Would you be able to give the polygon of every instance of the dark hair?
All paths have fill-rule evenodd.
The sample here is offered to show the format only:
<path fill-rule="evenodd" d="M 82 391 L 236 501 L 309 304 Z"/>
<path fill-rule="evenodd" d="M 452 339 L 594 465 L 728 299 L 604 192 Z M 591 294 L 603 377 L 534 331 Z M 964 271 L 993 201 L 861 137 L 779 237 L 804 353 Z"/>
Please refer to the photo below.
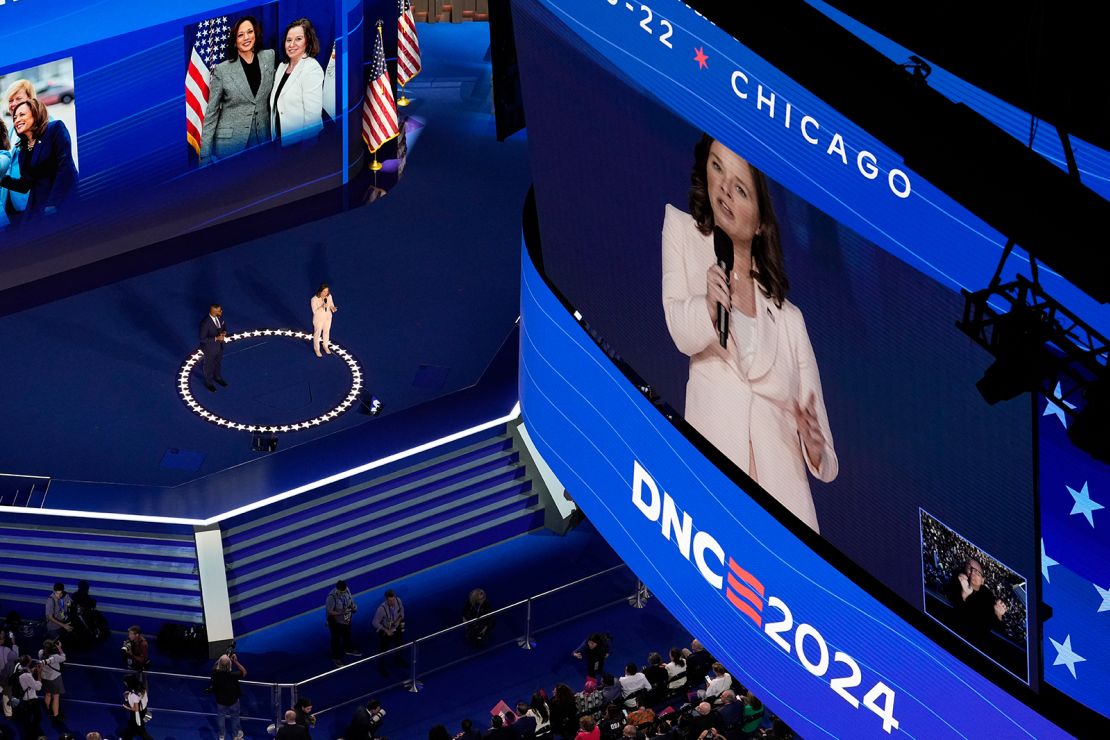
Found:
<path fill-rule="evenodd" d="M 602 685 L 607 686 L 611 686 L 615 685 L 616 678 L 611 674 L 607 673 L 602 675 Z"/>
<path fill-rule="evenodd" d="M 554 700 L 561 702 L 569 700 L 571 702 L 575 702 L 574 694 L 568 685 L 564 683 L 556 684 L 554 691 Z"/>
<path fill-rule="evenodd" d="M 385 598 L 395 597 L 396 596 L 393 590 L 391 589 L 387 589 L 384 594 Z"/>
<path fill-rule="evenodd" d="M 127 674 L 124 678 L 124 685 L 128 690 L 140 693 L 146 692 L 146 684 L 141 680 L 137 674 Z"/>
<path fill-rule="evenodd" d="M 634 675 L 639 672 L 638 666 L 634 662 L 630 662 L 626 664 L 625 671 L 627 675 Z"/>
<path fill-rule="evenodd" d="M 669 654 L 672 662 L 679 666 L 685 666 L 685 658 L 680 649 L 676 647 L 672 647 Z"/>
<path fill-rule="evenodd" d="M 138 625 L 133 625 L 128 628 L 129 633 L 130 632 L 132 631 L 140 635 L 142 635 L 142 630 L 140 626 Z"/>
<path fill-rule="evenodd" d="M 210 311 L 213 309 L 221 308 L 221 304 L 217 303 L 211 303 L 210 306 Z"/>
<path fill-rule="evenodd" d="M 347 590 L 347 585 L 346 581 L 341 579 L 337 581 L 335 588 L 340 591 L 343 591 Z"/>
<path fill-rule="evenodd" d="M 653 652 L 649 654 L 648 659 L 649 664 L 653 666 L 661 665 L 663 661 L 661 655 L 657 652 Z"/>
<path fill-rule="evenodd" d="M 326 283 L 321 283 L 317 290 L 315 294 L 317 296 L 319 296 L 324 290 L 329 288 L 329 285 Z"/>
<path fill-rule="evenodd" d="M 49 114 L 45 104 L 36 98 L 31 99 L 20 102 L 12 112 L 13 122 L 17 111 L 24 106 L 28 106 L 35 122 L 30 132 L 30 137 L 36 140 L 40 139 L 44 135 L 49 119 Z M 28 138 L 20 134 L 20 138 Z"/>
<path fill-rule="evenodd" d="M 491 718 L 491 728 L 499 728 L 503 726 L 503 719 L 500 715 L 494 714 Z"/>
<path fill-rule="evenodd" d="M 64 584 L 60 582 L 55 582 L 53 586 L 53 591 L 63 591 L 64 593 L 65 589 Z"/>
<path fill-rule="evenodd" d="M 428 740 L 451 740 L 452 736 L 444 725 L 440 724 L 431 728 L 428 733 Z"/>
<path fill-rule="evenodd" d="M 284 50 L 286 40 L 290 31 L 295 27 L 301 27 L 304 31 L 306 43 L 306 56 L 313 57 L 319 54 L 320 49 L 320 45 L 318 37 L 311 22 L 306 18 L 300 18 L 290 23 L 286 28 L 281 40 L 282 53 L 285 61 L 290 61 Z"/>
<path fill-rule="evenodd" d="M 469 718 L 464 718 L 461 722 L 461 727 L 464 732 L 468 732 L 472 729 L 473 723 Z"/>
<path fill-rule="evenodd" d="M 300 708 L 306 708 L 312 706 L 312 701 L 309 697 L 305 696 L 300 696 L 297 701 L 296 706 Z"/>
<path fill-rule="evenodd" d="M 789 287 L 786 275 L 778 224 L 767 180 L 763 173 L 748 163 L 754 181 L 756 200 L 760 221 L 759 233 L 752 241 L 753 275 L 765 296 L 781 308 Z M 715 139 L 708 134 L 704 134 L 694 147 L 694 163 L 691 174 L 691 185 L 689 191 L 689 207 L 698 229 L 704 235 L 712 235 L 715 225 L 708 188 L 707 166 L 710 149 Z"/>
<path fill-rule="evenodd" d="M 367 703 L 367 708 L 371 710 L 377 710 L 381 705 L 379 700 L 372 698 Z"/>
<path fill-rule="evenodd" d="M 549 709 L 544 697 L 540 692 L 537 692 L 532 695 L 530 707 L 545 723 L 549 720 Z"/>
<path fill-rule="evenodd" d="M 7 150 L 11 150 L 11 144 L 8 130 L 2 119 L 0 119 L 0 149 Z"/>
<path fill-rule="evenodd" d="M 260 23 L 254 16 L 248 15 L 236 20 L 232 27 L 228 37 L 227 58 L 228 61 L 234 61 L 239 57 L 239 53 L 236 41 L 237 34 L 241 25 L 247 22 L 251 23 L 253 29 L 255 34 L 255 43 L 251 50 L 253 52 L 257 52 L 259 46 L 262 42 L 262 28 Z"/>

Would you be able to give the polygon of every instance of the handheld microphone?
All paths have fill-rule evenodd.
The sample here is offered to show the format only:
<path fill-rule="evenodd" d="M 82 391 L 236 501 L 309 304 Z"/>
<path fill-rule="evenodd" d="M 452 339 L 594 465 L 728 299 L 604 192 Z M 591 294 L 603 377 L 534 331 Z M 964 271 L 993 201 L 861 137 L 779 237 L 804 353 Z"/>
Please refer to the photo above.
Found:
<path fill-rule="evenodd" d="M 726 285 L 729 285 L 730 275 L 732 269 L 734 256 L 732 241 L 720 228 L 714 226 L 713 235 L 715 256 L 719 267 L 725 272 L 726 280 Z M 717 329 L 720 346 L 727 349 L 729 330 L 729 312 L 723 304 L 718 301 L 717 306 Z"/>

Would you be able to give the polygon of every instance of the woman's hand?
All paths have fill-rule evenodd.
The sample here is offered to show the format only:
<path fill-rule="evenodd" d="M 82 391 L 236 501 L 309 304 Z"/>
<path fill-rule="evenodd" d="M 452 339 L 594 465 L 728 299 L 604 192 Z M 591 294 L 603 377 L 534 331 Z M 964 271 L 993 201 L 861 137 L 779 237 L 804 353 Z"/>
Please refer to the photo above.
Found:
<path fill-rule="evenodd" d="M 823 460 L 826 441 L 817 418 L 815 393 L 811 393 L 804 406 L 795 401 L 794 414 L 799 433 L 812 468 L 819 471 Z"/>
<path fill-rule="evenodd" d="M 713 264 L 707 272 L 707 282 L 706 305 L 712 323 L 716 328 L 717 318 L 717 304 L 722 305 L 726 311 L 731 310 L 731 300 L 727 277 L 723 269 L 719 265 Z"/>

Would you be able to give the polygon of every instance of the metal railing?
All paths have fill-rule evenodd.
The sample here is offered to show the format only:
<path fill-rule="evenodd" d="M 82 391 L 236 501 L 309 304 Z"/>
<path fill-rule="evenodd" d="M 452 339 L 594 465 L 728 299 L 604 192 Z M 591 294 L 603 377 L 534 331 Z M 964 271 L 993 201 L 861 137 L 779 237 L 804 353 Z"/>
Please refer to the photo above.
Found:
<path fill-rule="evenodd" d="M 492 611 L 479 620 L 457 624 L 345 665 L 294 683 L 242 681 L 241 712 L 244 728 L 262 732 L 262 723 L 278 722 L 284 711 L 295 704 L 300 695 L 314 698 L 314 715 L 321 716 L 389 690 L 403 687 L 412 692 L 420 691 L 425 676 L 502 648 L 533 649 L 538 635 L 573 620 L 624 602 L 635 607 L 642 606 L 647 592 L 627 565 L 618 565 Z M 208 691 L 211 677 L 153 671 L 145 671 L 151 711 L 215 718 L 214 699 Z M 66 662 L 66 703 L 117 707 L 122 703 L 122 678 L 129 670 Z M 493 620 L 488 639 L 478 641 L 475 627 L 485 620 Z"/>

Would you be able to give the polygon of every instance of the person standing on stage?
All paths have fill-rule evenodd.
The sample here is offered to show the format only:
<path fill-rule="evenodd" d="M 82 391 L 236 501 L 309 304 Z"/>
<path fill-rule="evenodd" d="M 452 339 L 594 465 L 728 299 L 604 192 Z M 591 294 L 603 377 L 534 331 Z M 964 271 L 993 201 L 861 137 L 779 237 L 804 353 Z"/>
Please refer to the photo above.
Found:
<path fill-rule="evenodd" d="M 384 599 L 377 609 L 371 622 L 379 637 L 379 652 L 383 652 L 392 648 L 398 647 L 403 643 L 404 623 L 405 615 L 402 600 L 391 590 L 387 590 L 384 595 Z M 381 672 L 386 674 L 386 663 L 385 659 L 379 659 L 379 667 Z"/>
<path fill-rule="evenodd" d="M 334 588 L 329 594 L 326 601 L 327 622 L 331 636 L 331 657 L 337 668 L 343 665 L 342 655 L 344 651 L 349 655 L 356 656 L 362 656 L 361 652 L 354 648 L 351 639 L 351 623 L 353 614 L 357 611 L 357 606 L 344 580 L 339 580 Z"/>
<path fill-rule="evenodd" d="M 214 302 L 210 307 L 209 314 L 200 322 L 199 333 L 200 346 L 204 353 L 203 365 L 204 385 L 211 392 L 216 392 L 215 383 L 227 388 L 228 383 L 222 378 L 221 367 L 224 345 L 227 340 L 227 328 L 222 316 L 222 307 Z"/>
<path fill-rule="evenodd" d="M 330 330 L 332 322 L 332 314 L 337 311 L 329 286 L 324 282 L 310 301 L 313 318 L 313 347 L 317 357 L 321 357 L 321 344 L 325 353 L 331 354 L 330 345 Z"/>

